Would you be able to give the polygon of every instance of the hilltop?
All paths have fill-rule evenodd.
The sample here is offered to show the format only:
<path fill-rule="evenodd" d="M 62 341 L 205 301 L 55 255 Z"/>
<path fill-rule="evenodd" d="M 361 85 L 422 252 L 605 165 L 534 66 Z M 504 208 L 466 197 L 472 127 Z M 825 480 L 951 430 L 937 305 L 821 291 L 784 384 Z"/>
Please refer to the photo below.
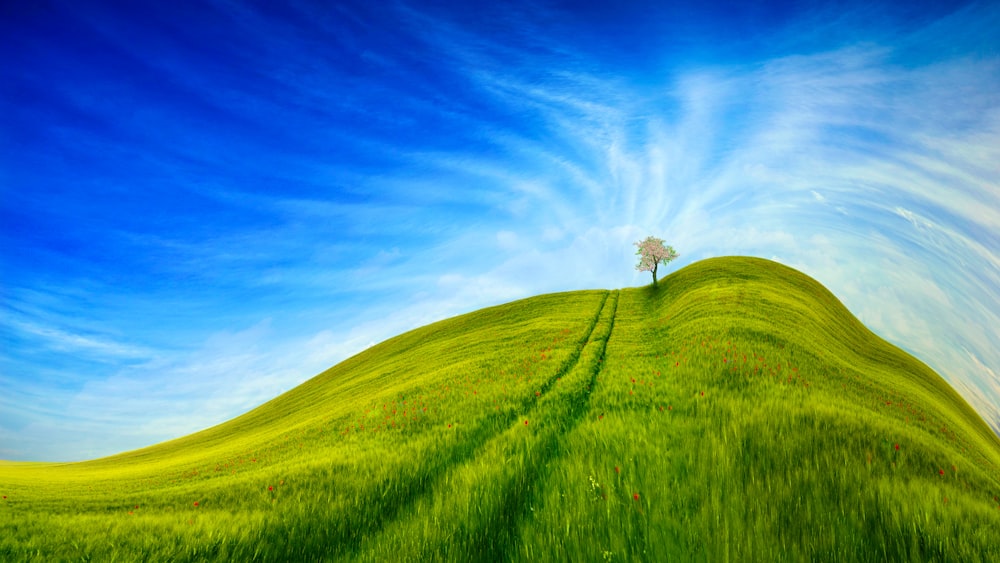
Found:
<path fill-rule="evenodd" d="M 822 284 L 795 270 L 761 258 L 727 257 L 702 260 L 661 279 L 659 286 L 546 294 L 446 319 L 381 342 L 237 419 L 174 441 L 93 461 L 68 464 L 0 464 L 0 559 L 351 560 L 612 560 L 884 560 L 997 561 L 1000 552 L 1000 441 L 974 410 L 931 368 L 869 331 Z"/>

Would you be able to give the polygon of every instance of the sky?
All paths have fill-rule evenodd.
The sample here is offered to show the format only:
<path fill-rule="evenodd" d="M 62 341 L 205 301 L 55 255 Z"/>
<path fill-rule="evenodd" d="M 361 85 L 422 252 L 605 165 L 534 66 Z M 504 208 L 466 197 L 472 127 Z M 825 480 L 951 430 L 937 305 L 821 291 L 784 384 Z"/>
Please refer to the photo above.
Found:
<path fill-rule="evenodd" d="M 1000 433 L 1000 40 L 999 3 L 623 2 L 238 2 L 13 1 L 0 4 L 0 460 L 73 461 L 109 455 L 195 432 L 243 413 L 372 345 L 414 327 L 484 307 L 548 292 L 644 286 L 652 276 L 635 270 L 634 242 L 652 234 L 681 253 L 659 276 L 710 256 L 757 255 L 797 268 L 824 284 L 870 329 L 933 367 Z"/>

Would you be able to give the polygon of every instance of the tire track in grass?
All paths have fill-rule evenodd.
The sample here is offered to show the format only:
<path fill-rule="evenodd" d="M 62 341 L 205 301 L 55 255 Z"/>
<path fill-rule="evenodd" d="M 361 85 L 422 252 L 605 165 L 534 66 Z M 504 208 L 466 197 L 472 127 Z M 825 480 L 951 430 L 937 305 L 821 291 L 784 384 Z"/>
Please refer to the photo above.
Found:
<path fill-rule="evenodd" d="M 521 521 L 528 515 L 539 484 L 544 481 L 544 470 L 549 463 L 560 455 L 560 443 L 567 434 L 577 427 L 589 410 L 590 399 L 603 366 L 607 344 L 614 327 L 619 294 L 616 289 L 605 321 L 590 339 L 581 354 L 586 354 L 583 362 L 577 361 L 573 367 L 574 373 L 568 375 L 567 382 L 578 380 L 583 384 L 577 387 L 567 386 L 543 397 L 536 409 L 549 418 L 554 419 L 554 423 L 548 425 L 535 437 L 536 449 L 543 453 L 530 459 L 525 469 L 504 486 L 499 507 L 483 530 L 473 530 L 470 553 L 489 561 L 510 561 L 518 541 Z"/>
<path fill-rule="evenodd" d="M 378 484 L 358 503 L 363 509 L 363 513 L 325 523 L 333 526 L 308 532 L 322 536 L 303 538 L 308 543 L 320 542 L 336 551 L 328 555 L 339 557 L 355 557 L 362 553 L 363 549 L 380 535 L 388 524 L 395 522 L 401 513 L 420 499 L 437 489 L 447 480 L 449 473 L 476 458 L 483 449 L 504 432 L 522 421 L 519 413 L 535 413 L 539 402 L 546 399 L 551 389 L 578 365 L 581 355 L 590 343 L 612 292 L 605 292 L 584 336 L 580 338 L 576 348 L 553 375 L 540 385 L 540 395 L 530 395 L 521 401 L 518 410 L 486 415 L 468 434 L 466 439 L 453 445 L 446 451 L 434 452 L 426 458 L 428 462 L 420 465 L 419 471 L 404 478 L 402 482 L 393 478 Z M 291 541 L 290 537 L 296 530 L 273 530 L 278 536 L 285 534 L 281 542 Z"/>

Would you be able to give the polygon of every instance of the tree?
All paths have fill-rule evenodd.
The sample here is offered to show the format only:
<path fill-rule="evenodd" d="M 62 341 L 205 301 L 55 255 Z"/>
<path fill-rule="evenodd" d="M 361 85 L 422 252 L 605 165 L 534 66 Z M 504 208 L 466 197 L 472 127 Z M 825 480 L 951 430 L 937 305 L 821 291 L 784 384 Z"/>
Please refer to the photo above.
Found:
<path fill-rule="evenodd" d="M 636 254 L 640 257 L 639 262 L 635 269 L 639 271 L 651 271 L 653 276 L 653 286 L 656 287 L 657 283 L 657 269 L 659 264 L 666 264 L 673 260 L 679 256 L 671 245 L 664 245 L 664 240 L 649 235 L 645 240 L 633 244 L 638 247 Z"/>

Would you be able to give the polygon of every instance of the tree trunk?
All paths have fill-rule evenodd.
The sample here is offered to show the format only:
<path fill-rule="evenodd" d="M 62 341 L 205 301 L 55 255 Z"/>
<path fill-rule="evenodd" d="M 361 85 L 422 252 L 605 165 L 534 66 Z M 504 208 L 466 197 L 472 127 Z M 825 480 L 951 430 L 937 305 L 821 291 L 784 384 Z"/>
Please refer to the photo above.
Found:
<path fill-rule="evenodd" d="M 657 285 L 657 279 L 656 275 L 658 264 L 653 266 L 654 267 L 652 271 L 653 277 L 653 286 L 656 287 Z"/>

